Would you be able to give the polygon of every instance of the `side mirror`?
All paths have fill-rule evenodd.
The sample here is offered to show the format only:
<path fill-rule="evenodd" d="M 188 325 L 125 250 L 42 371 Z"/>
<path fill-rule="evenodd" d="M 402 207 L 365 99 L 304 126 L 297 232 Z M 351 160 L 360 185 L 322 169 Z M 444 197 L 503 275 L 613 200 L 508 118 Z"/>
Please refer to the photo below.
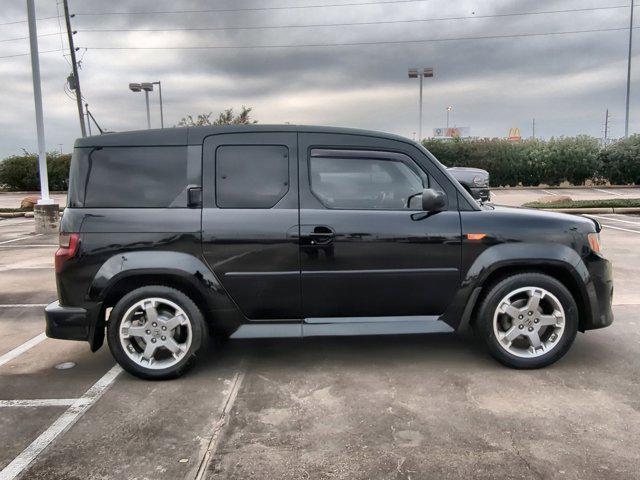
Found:
<path fill-rule="evenodd" d="M 422 210 L 429 212 L 437 212 L 445 210 L 447 207 L 447 199 L 446 195 L 442 192 L 437 190 L 431 189 L 424 189 L 421 196 L 422 202 Z"/>

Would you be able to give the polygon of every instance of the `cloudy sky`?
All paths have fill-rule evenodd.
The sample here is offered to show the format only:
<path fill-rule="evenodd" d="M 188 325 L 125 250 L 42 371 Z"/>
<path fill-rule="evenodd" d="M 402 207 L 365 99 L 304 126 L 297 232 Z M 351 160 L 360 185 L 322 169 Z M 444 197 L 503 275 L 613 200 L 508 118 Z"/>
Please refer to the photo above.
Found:
<path fill-rule="evenodd" d="M 606 107 L 611 111 L 611 136 L 623 135 L 629 9 L 627 0 L 222 0 L 128 0 L 69 0 L 80 58 L 83 95 L 100 124 L 111 131 L 145 128 L 144 96 L 128 91 L 128 82 L 162 80 L 166 125 L 175 125 L 182 116 L 248 105 L 260 123 L 291 123 L 348 126 L 388 131 L 412 138 L 417 129 L 418 81 L 407 78 L 407 67 L 434 67 L 435 78 L 425 80 L 423 132 L 427 135 L 446 122 L 446 105 L 453 105 L 451 124 L 470 127 L 473 136 L 506 136 L 510 127 L 520 127 L 523 136 L 531 136 L 531 119 L 536 118 L 536 134 L 544 137 L 579 134 L 602 135 Z M 34 110 L 30 63 L 28 53 L 27 27 L 26 18 L 25 0 L 3 0 L 0 15 L 0 105 L 0 157 L 26 150 L 36 151 Z M 65 80 L 71 69 L 61 51 L 40 54 L 47 148 L 68 150 L 80 132 L 75 103 L 64 91 Z M 63 21 L 58 21 L 59 0 L 36 0 L 40 51 L 67 48 Z M 640 90 L 632 82 L 631 131 L 639 131 Z M 619 30 L 556 35 L 508 37 L 512 35 L 611 29 Z M 156 93 L 152 94 L 152 126 L 160 126 Z M 514 16 L 505 14 L 545 11 L 557 13 Z M 640 73 L 640 66 L 635 59 L 634 78 Z M 148 12 L 189 10 L 181 13 L 152 13 Z M 175 47 L 217 47 L 179 50 Z M 597 10 L 556 12 L 597 7 Z M 478 39 L 489 36 L 506 36 L 498 39 Z M 417 41 L 462 38 L 468 40 Z M 441 20 L 445 17 L 476 17 Z"/>

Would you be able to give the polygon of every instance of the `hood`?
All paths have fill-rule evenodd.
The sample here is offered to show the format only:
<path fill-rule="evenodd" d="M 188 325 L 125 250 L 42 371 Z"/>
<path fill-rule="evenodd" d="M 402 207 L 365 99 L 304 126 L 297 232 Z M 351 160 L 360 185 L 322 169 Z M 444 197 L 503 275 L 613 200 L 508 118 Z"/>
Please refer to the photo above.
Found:
<path fill-rule="evenodd" d="M 509 215 L 513 218 L 520 218 L 530 220 L 532 224 L 539 223 L 544 223 L 555 222 L 567 224 L 572 224 L 582 231 L 593 231 L 600 232 L 602 228 L 598 221 L 590 217 L 573 214 L 555 212 L 544 210 L 520 207 L 513 207 L 494 205 L 483 207 L 494 210 L 498 213 L 504 213 Z"/>

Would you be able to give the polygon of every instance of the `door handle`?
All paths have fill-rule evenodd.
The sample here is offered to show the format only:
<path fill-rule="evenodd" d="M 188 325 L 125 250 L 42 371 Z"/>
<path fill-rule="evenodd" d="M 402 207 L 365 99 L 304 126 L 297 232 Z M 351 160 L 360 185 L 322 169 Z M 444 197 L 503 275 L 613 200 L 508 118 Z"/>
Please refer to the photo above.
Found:
<path fill-rule="evenodd" d="M 307 241 L 303 242 L 312 245 L 327 245 L 332 243 L 335 237 L 335 231 L 331 228 L 327 226 L 320 226 L 308 227 L 302 226 L 302 237 Z"/>
<path fill-rule="evenodd" d="M 202 187 L 192 186 L 187 189 L 187 204 L 188 208 L 202 208 Z"/>

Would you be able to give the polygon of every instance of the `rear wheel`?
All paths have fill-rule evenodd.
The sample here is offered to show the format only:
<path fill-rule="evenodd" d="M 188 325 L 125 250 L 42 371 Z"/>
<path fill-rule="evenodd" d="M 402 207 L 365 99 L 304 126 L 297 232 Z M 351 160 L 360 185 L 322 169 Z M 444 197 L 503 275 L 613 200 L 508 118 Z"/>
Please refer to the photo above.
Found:
<path fill-rule="evenodd" d="M 123 297 L 112 310 L 108 323 L 108 343 L 113 356 L 124 369 L 136 376 L 147 379 L 164 379 L 178 377 L 194 364 L 207 342 L 207 329 L 201 312 L 191 299 L 182 292 L 169 287 L 159 286 L 148 286 L 136 289 Z"/>
<path fill-rule="evenodd" d="M 478 331 L 492 356 L 502 363 L 510 367 L 523 369 L 544 367 L 555 362 L 567 352 L 574 340 L 578 329 L 578 311 L 576 303 L 570 292 L 557 280 L 544 274 L 534 273 L 524 273 L 507 277 L 492 287 L 482 301 L 476 322 Z"/>

